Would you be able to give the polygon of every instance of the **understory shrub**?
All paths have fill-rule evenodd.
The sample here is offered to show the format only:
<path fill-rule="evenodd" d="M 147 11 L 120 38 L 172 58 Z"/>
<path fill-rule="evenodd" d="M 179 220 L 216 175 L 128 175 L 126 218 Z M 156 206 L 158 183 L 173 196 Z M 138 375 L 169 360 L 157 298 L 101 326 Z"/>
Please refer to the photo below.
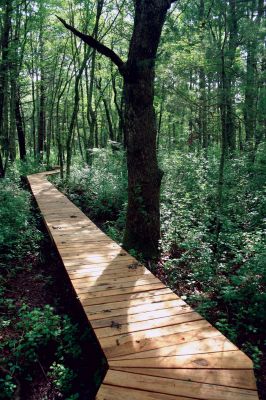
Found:
<path fill-rule="evenodd" d="M 40 231 L 36 228 L 36 224 L 31 213 L 31 201 L 30 194 L 26 191 L 20 188 L 16 182 L 13 182 L 9 179 L 3 179 L 0 184 L 0 262 L 2 262 L 6 259 L 12 259 L 15 254 L 19 254 L 21 258 L 25 257 L 27 253 L 37 251 L 41 237 Z"/>
<path fill-rule="evenodd" d="M 14 286 L 17 276 L 28 271 L 32 271 L 33 276 L 38 279 L 37 273 L 33 271 L 40 260 L 40 247 L 43 234 L 37 229 L 37 218 L 32 209 L 30 193 L 22 188 L 19 184 L 20 179 L 15 171 L 13 178 L 8 177 L 0 181 L 0 338 L 0 399 L 12 399 L 19 394 L 21 382 L 31 381 L 36 370 L 50 370 L 54 387 L 64 394 L 71 394 L 70 392 L 75 375 L 73 371 L 68 367 L 68 362 L 78 357 L 81 351 L 77 340 L 78 336 L 77 328 L 71 321 L 67 315 L 60 315 L 48 304 L 41 307 L 29 306 L 24 299 L 18 297 L 13 298 L 14 292 L 21 288 Z M 45 277 L 40 276 L 44 284 Z M 77 399 L 74 393 L 72 399 Z"/>
<path fill-rule="evenodd" d="M 62 316 L 58 315 L 50 305 L 46 305 L 42 308 L 36 308 L 31 309 L 24 303 L 18 311 L 17 314 L 13 314 L 9 322 L 16 333 L 13 337 L 6 337 L 0 342 L 0 353 L 5 355 L 0 362 L 6 366 L 7 373 L 0 380 L 0 385 L 5 388 L 0 395 L 0 398 L 12 398 L 17 385 L 14 379 L 14 375 L 25 377 L 22 379 L 31 379 L 30 369 L 39 369 L 43 362 L 45 365 L 51 359 L 57 359 L 50 366 L 50 375 L 54 381 L 55 386 L 64 393 L 69 392 L 75 375 L 71 369 L 64 365 L 66 357 L 78 358 L 81 351 L 79 346 L 76 341 L 77 331 L 77 327 L 72 324 L 68 316 L 64 315 Z"/>
<path fill-rule="evenodd" d="M 53 178 L 58 186 L 66 192 L 71 200 L 89 214 L 90 217 L 98 222 L 103 224 L 103 227 L 114 239 L 121 238 L 121 232 L 124 228 L 127 197 L 127 175 L 125 163 L 125 157 L 124 152 L 120 151 L 113 152 L 107 149 L 99 149 L 94 155 L 92 165 L 86 166 L 79 164 L 74 165 L 69 179 L 61 182 L 59 177 Z"/>
<path fill-rule="evenodd" d="M 266 275 L 265 259 L 266 167 L 265 151 L 259 150 L 255 163 L 250 162 L 245 155 L 236 155 L 226 161 L 225 167 L 221 209 L 218 209 L 219 152 L 212 151 L 211 155 L 191 153 L 185 154 L 176 151 L 160 154 L 160 164 L 165 173 L 163 179 L 161 195 L 161 246 L 163 257 L 162 261 L 164 273 L 171 287 L 186 299 L 232 340 L 244 348 L 258 365 L 261 350 L 265 345 L 263 334 L 266 321 L 266 297 L 265 293 Z M 63 184 L 70 198 L 80 206 L 105 229 L 106 233 L 120 243 L 125 222 L 127 177 L 123 153 L 100 150 L 95 155 L 91 166 L 83 167 L 76 165 L 69 180 Z"/>
<path fill-rule="evenodd" d="M 243 346 L 258 365 L 259 349 L 265 345 L 263 337 L 266 324 L 266 298 L 265 231 L 266 197 L 265 185 L 266 179 L 265 165 L 266 161 L 265 157 L 261 152 L 253 165 L 243 155 L 228 160 L 225 167 L 222 206 L 217 219 L 217 181 L 219 165 L 218 157 L 207 158 L 198 154 L 182 154 L 174 152 L 161 158 L 165 173 L 162 192 L 162 238 L 161 245 L 165 255 L 164 270 L 173 288 L 178 288 L 179 294 L 186 294 L 188 299 L 205 317 L 210 319 L 232 340 Z"/>

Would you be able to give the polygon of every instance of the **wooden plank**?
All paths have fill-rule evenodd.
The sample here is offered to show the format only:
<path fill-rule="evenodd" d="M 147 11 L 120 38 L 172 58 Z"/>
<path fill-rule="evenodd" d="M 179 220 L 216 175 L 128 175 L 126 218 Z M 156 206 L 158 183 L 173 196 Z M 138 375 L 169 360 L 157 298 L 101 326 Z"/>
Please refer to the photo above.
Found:
<path fill-rule="evenodd" d="M 114 243 L 109 241 L 105 244 L 100 246 L 96 244 L 96 243 L 89 240 L 86 241 L 82 240 L 82 243 L 78 242 L 72 242 L 70 240 L 66 241 L 63 241 L 58 243 L 58 249 L 63 249 L 68 248 L 69 250 L 73 250 L 80 249 L 89 251 L 91 250 L 95 250 L 101 246 L 101 250 L 104 249 L 108 250 L 112 249 L 117 250 L 119 246 Z"/>
<path fill-rule="evenodd" d="M 149 290 L 145 292 L 133 293 L 128 293 L 122 294 L 115 296 L 110 297 L 108 296 L 104 296 L 99 298 L 95 298 L 87 297 L 84 293 L 82 297 L 78 296 L 78 297 L 80 301 L 83 306 L 91 306 L 98 305 L 106 307 L 107 302 L 108 304 L 108 308 L 110 303 L 115 303 L 116 301 L 118 305 L 120 305 L 119 303 L 123 301 L 128 301 L 129 303 L 135 299 L 152 298 L 150 299 L 155 298 L 156 294 L 158 291 L 157 295 L 167 295 L 171 296 L 172 294 L 171 290 L 168 288 L 163 288 L 165 289 L 161 289 Z"/>
<path fill-rule="evenodd" d="M 178 301 L 169 301 L 169 307 L 164 306 L 167 302 L 163 303 L 159 303 L 161 306 L 161 308 L 156 308 L 156 304 L 151 304 L 153 307 L 153 309 L 145 309 L 145 304 L 140 306 L 121 309 L 111 311 L 103 313 L 99 315 L 93 315 L 94 318 L 91 318 L 91 314 L 89 312 L 88 315 L 89 319 L 94 323 L 94 328 L 106 327 L 111 325 L 113 321 L 119 324 L 136 322 L 140 321 L 144 321 L 152 319 L 160 318 L 172 315 L 178 315 L 188 313 L 193 311 L 188 305 L 182 308 L 177 306 Z M 134 311 L 132 313 L 132 308 Z M 129 311 L 131 310 L 131 314 Z"/>
<path fill-rule="evenodd" d="M 46 221 L 47 225 L 52 232 L 55 232 L 55 234 L 59 231 L 63 233 L 74 233 L 78 233 L 81 235 L 84 233 L 94 234 L 101 235 L 105 235 L 102 232 L 89 225 L 85 224 L 81 224 L 80 226 L 65 225 L 59 224 L 49 223 L 49 221 Z"/>
<path fill-rule="evenodd" d="M 94 271 L 106 271 L 108 267 L 108 273 L 118 272 L 118 270 L 120 270 L 119 272 L 124 271 L 125 274 L 129 270 L 141 270 L 143 267 L 140 265 L 136 266 L 138 265 L 133 261 L 132 263 L 132 260 L 128 261 L 124 259 L 118 259 L 118 258 L 108 262 L 92 263 L 85 262 L 87 263 L 69 262 L 65 262 L 65 266 L 69 273 L 77 271 L 83 271 L 84 272 L 89 270 Z"/>
<path fill-rule="evenodd" d="M 123 315 L 123 309 L 126 310 L 126 314 L 134 314 L 135 308 L 136 306 L 136 312 L 143 310 L 149 310 L 149 306 L 152 307 L 161 307 L 161 302 L 166 301 L 179 301 L 176 295 L 172 293 L 170 289 L 162 289 L 158 290 L 145 292 L 138 294 L 138 297 L 125 296 L 117 298 L 115 302 L 112 303 L 108 302 L 108 304 L 104 303 L 96 305 L 86 305 L 83 301 L 83 306 L 85 311 L 89 314 L 91 319 L 95 319 L 100 318 L 99 314 L 111 316 L 112 315 Z M 137 296 L 133 294 L 132 296 Z"/>
<path fill-rule="evenodd" d="M 207 384 L 170 379 L 136 374 L 120 371 L 115 371 L 110 369 L 107 373 L 103 383 L 114 386 L 136 389 L 140 388 L 147 391 L 171 395 L 177 395 L 187 397 L 192 397 L 204 400 L 253 400 L 258 399 L 257 393 L 252 390 L 243 389 Z"/>
<path fill-rule="evenodd" d="M 103 266 L 108 266 L 111 270 L 111 267 L 115 269 L 118 264 L 122 264 L 121 267 L 126 268 L 126 265 L 128 265 L 136 263 L 135 259 L 134 258 L 123 256 L 125 257 L 113 256 L 106 257 L 102 256 L 91 256 L 91 255 L 84 259 L 75 260 L 77 259 L 66 259 L 64 256 L 64 265 L 70 270 L 74 270 L 81 267 L 89 267 L 93 265 L 91 264 L 95 264 L 98 268 L 98 265 Z"/>
<path fill-rule="evenodd" d="M 196 340 L 198 338 L 204 338 L 204 333 L 208 333 L 206 337 L 218 336 L 220 333 L 205 320 L 190 322 L 174 326 L 159 328 L 148 331 L 143 331 L 114 336 L 116 337 L 101 338 L 101 345 L 107 358 L 109 359 L 124 355 L 136 353 L 140 351 L 148 350 L 165 347 L 166 343 L 170 345 L 177 343 L 182 343 L 188 341 Z"/>
<path fill-rule="evenodd" d="M 207 353 L 224 352 L 226 351 L 239 350 L 235 345 L 230 342 L 227 338 L 220 334 L 219 336 L 211 338 L 207 338 L 187 343 L 177 344 L 170 346 L 165 345 L 165 347 L 153 350 L 145 351 L 126 356 L 120 356 L 119 359 L 133 359 L 137 358 L 140 359 L 144 359 L 162 357 L 178 356 L 183 355 L 189 355 Z"/>
<path fill-rule="evenodd" d="M 153 276 L 149 276 L 144 277 L 142 276 L 136 279 L 122 282 L 118 281 L 109 281 L 109 284 L 105 282 L 101 282 L 101 277 L 96 280 L 97 284 L 95 284 L 95 281 L 90 282 L 86 280 L 84 285 L 84 280 L 73 280 L 72 283 L 75 289 L 79 293 L 86 293 L 88 292 L 93 293 L 101 291 L 108 291 L 117 290 L 131 288 L 135 289 L 139 288 L 144 285 L 160 285 L 161 288 L 163 284 L 157 279 Z"/>
<path fill-rule="evenodd" d="M 72 283 L 74 287 L 78 287 L 82 288 L 94 285 L 94 286 L 101 287 L 110 286 L 110 282 L 114 285 L 122 285 L 124 284 L 137 285 L 145 283 L 153 283 L 157 282 L 156 278 L 151 274 L 146 274 L 136 275 L 125 277 L 118 276 L 111 278 L 112 275 L 106 274 L 102 274 L 104 275 L 97 276 L 77 278 L 71 278 Z"/>
<path fill-rule="evenodd" d="M 67 243 L 70 245 L 73 243 L 80 243 L 81 239 L 79 235 L 75 235 L 73 232 L 73 234 L 69 234 L 53 236 L 53 240 L 56 244 L 56 246 L 60 244 L 61 243 Z M 88 235 L 83 234 L 85 235 L 82 235 L 82 240 L 84 243 L 89 242 L 90 244 L 94 244 L 96 247 L 97 243 L 100 246 L 105 245 L 109 243 L 112 244 L 111 240 L 107 237 L 102 235 L 100 236 L 93 235 L 93 237 L 92 238 L 90 234 Z"/>
<path fill-rule="evenodd" d="M 102 347 L 105 346 L 104 352 L 109 360 L 118 358 L 132 354 L 136 354 L 143 351 L 155 349 L 164 348 L 166 344 L 170 345 L 174 345 L 182 343 L 187 343 L 206 338 L 210 338 L 215 337 L 220 335 L 220 332 L 209 325 L 205 323 L 207 322 L 201 324 L 196 328 L 192 330 L 188 326 L 186 331 L 181 332 L 166 334 L 161 337 L 150 338 L 140 337 L 135 333 L 133 339 L 132 337 L 125 339 L 118 341 L 120 342 L 116 346 L 108 343 L 105 343 L 105 339 L 101 339 L 101 343 Z"/>
<path fill-rule="evenodd" d="M 224 369 L 252 369 L 252 362 L 244 353 L 238 350 L 233 351 L 210 353 L 205 353 L 199 354 L 164 357 L 156 357 L 156 368 L 185 368 Z M 154 359 L 151 358 L 147 359 L 136 359 L 124 360 L 109 360 L 109 367 L 130 368 L 136 367 L 149 368 L 154 367 Z"/>
<path fill-rule="evenodd" d="M 75 221 L 74 219 L 74 223 L 70 218 L 69 221 L 59 220 L 57 222 L 53 221 L 50 221 L 50 219 L 46 219 L 46 222 L 48 226 L 51 230 L 59 230 L 81 232 L 84 230 L 86 230 L 90 233 L 98 232 L 99 233 L 97 228 L 93 226 L 92 226 L 85 221 L 84 220 L 80 221 Z"/>
<path fill-rule="evenodd" d="M 202 317 L 198 313 L 194 312 L 184 314 L 169 316 L 167 317 L 157 318 L 136 322 L 130 322 L 122 324 L 117 323 L 116 318 L 108 327 L 100 328 L 95 328 L 95 325 L 92 321 L 92 325 L 94 329 L 96 334 L 99 339 L 120 334 L 132 333 L 134 332 L 151 330 L 157 328 L 167 327 L 174 326 L 188 322 L 202 320 Z"/>
<path fill-rule="evenodd" d="M 102 384 L 96 396 L 96 400 L 198 400 L 194 398 L 186 398 L 174 395 L 166 395 L 159 393 L 155 393 L 139 390 L 129 389 L 125 387 L 120 387 L 104 384 Z"/>
<path fill-rule="evenodd" d="M 140 269 L 134 270 L 127 269 L 127 273 L 125 275 L 125 268 L 120 269 L 112 271 L 108 271 L 104 273 L 103 279 L 107 279 L 112 280 L 112 278 L 116 279 L 120 278 L 124 279 L 133 277 L 140 276 L 146 276 L 151 274 L 151 272 L 144 267 L 141 267 Z M 104 269 L 100 269 L 97 267 L 92 271 L 76 271 L 78 272 L 69 271 L 69 275 L 72 281 L 73 280 L 87 278 L 97 279 L 97 277 L 101 277 L 102 273 L 106 270 Z"/>
<path fill-rule="evenodd" d="M 123 372 L 129 372 L 144 375 L 163 377 L 165 378 L 183 380 L 188 382 L 192 382 L 205 383 L 224 386 L 240 388 L 245 389 L 256 390 L 256 384 L 255 377 L 253 371 L 249 369 L 247 370 L 244 369 L 240 370 L 236 369 L 232 370 L 217 369 L 211 370 L 213 369 L 171 369 L 149 368 L 123 368 Z M 112 367 L 113 370 L 121 370 L 118 368 Z"/>
<path fill-rule="evenodd" d="M 60 253 L 65 260 L 72 259 L 78 260 L 81 259 L 85 259 L 93 257 L 100 258 L 104 257 L 108 257 L 108 259 L 112 259 L 113 257 L 117 257 L 132 258 L 128 253 L 122 252 L 118 249 L 105 249 L 99 250 L 96 245 L 94 249 L 92 248 L 88 250 L 87 248 L 72 249 L 70 248 L 65 249 L 59 248 L 58 249 Z"/>
<path fill-rule="evenodd" d="M 82 235 L 82 243 L 96 247 L 98 243 L 98 245 L 101 246 L 111 245 L 113 242 L 106 236 L 101 235 L 101 239 L 99 239 L 93 235 L 93 237 L 90 236 L 92 235 Z M 81 240 L 79 236 L 75 236 L 74 234 L 70 235 L 65 235 L 64 238 L 58 237 L 54 238 L 54 240 L 57 244 L 57 246 L 63 245 L 62 244 L 71 246 L 74 245 L 79 245 L 80 241 Z"/>
<path fill-rule="evenodd" d="M 160 394 L 139 390 L 129 389 L 127 388 L 114 386 L 110 385 L 102 384 L 96 397 L 96 400 L 196 400 L 198 399 L 188 398 L 190 399 L 178 396 Z"/>
<path fill-rule="evenodd" d="M 73 239 L 77 236 L 79 240 L 82 240 L 87 238 L 91 238 L 92 242 L 94 237 L 95 238 L 97 239 L 100 238 L 105 238 L 105 240 L 111 241 L 110 239 L 106 237 L 106 236 L 103 232 L 99 231 L 93 233 L 93 238 L 91 232 L 88 230 L 80 230 L 80 229 L 72 231 L 63 231 L 59 229 L 54 229 L 53 232 L 53 236 L 56 238 L 62 238 L 62 241 L 64 238 L 68 238 L 72 237 Z"/>
<path fill-rule="evenodd" d="M 109 297 L 109 301 L 113 301 L 111 298 L 112 296 L 142 292 L 148 291 L 156 289 L 161 289 L 165 288 L 165 285 L 161 283 L 156 283 L 152 284 L 148 284 L 140 286 L 127 287 L 119 289 L 98 291 L 93 291 L 85 292 L 81 289 L 77 289 L 76 291 L 80 300 L 81 299 L 85 298 L 87 299 L 91 298 L 96 301 L 96 298 L 103 298 L 103 296 Z"/>
<path fill-rule="evenodd" d="M 159 279 L 154 276 L 151 272 L 144 270 L 140 272 L 131 274 L 130 273 L 126 274 L 124 270 L 115 272 L 105 271 L 106 270 L 97 271 L 94 270 L 92 275 L 88 275 L 91 273 L 88 270 L 87 275 L 79 276 L 76 274 L 70 276 L 71 281 L 78 286 L 81 287 L 93 285 L 102 286 L 110 285 L 110 283 L 115 285 L 127 283 L 131 282 L 136 285 L 142 281 L 149 282 L 160 282 Z"/>
<path fill-rule="evenodd" d="M 65 241 L 65 239 L 70 240 L 74 242 L 76 238 L 79 242 L 83 240 L 89 240 L 92 242 L 98 237 L 105 238 L 105 240 L 111 243 L 113 241 L 108 237 L 101 231 L 100 230 L 96 232 L 92 235 L 91 232 L 82 232 L 82 238 L 81 235 L 81 231 L 77 230 L 73 232 L 60 232 L 60 230 L 55 230 L 54 229 L 53 234 L 57 240 L 60 240 Z"/>
<path fill-rule="evenodd" d="M 60 249 L 60 253 L 66 262 L 69 260 L 74 260 L 74 262 L 80 262 L 84 261 L 84 263 L 89 262 L 95 262 L 97 263 L 102 262 L 106 262 L 111 261 L 118 258 L 123 262 L 131 261 L 134 262 L 135 260 L 130 256 L 125 253 L 118 252 L 117 250 L 113 250 L 100 252 L 92 252 L 94 251 L 88 252 L 86 251 L 82 253 L 76 252 L 72 252 L 72 253 L 68 251 L 67 253 Z"/>

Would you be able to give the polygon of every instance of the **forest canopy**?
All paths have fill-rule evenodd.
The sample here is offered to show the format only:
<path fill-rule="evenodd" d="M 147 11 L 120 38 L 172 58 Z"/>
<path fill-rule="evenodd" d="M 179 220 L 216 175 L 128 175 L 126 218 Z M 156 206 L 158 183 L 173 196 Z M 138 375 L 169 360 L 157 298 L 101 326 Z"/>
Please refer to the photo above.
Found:
<path fill-rule="evenodd" d="M 30 225 L 28 197 L 19 190 L 18 176 L 59 166 L 61 174 L 53 181 L 110 236 L 142 261 L 148 261 L 153 271 L 177 293 L 183 296 L 207 318 L 250 355 L 258 369 L 265 361 L 265 346 L 266 302 L 265 291 L 266 273 L 265 258 L 266 172 L 266 6 L 264 0 L 134 0 L 36 0 L 0 0 L 0 177 L 1 193 L 0 216 L 2 220 L 0 248 L 14 255 L 16 246 L 27 253 L 28 247 L 12 234 L 12 226 Z M 18 208 L 25 211 L 26 217 L 10 218 L 16 211 L 9 199 L 12 193 L 16 193 Z"/>

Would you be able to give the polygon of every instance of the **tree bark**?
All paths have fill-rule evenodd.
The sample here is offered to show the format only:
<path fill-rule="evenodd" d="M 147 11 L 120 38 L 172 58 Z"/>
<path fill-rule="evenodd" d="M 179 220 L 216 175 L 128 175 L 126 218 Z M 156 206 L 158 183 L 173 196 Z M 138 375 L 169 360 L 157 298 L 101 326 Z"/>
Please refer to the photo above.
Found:
<path fill-rule="evenodd" d="M 163 173 L 158 166 L 156 150 L 156 138 L 157 134 L 155 113 L 153 105 L 154 93 L 155 65 L 156 56 L 161 34 L 167 11 L 173 1 L 169 0 L 134 0 L 135 11 L 134 26 L 129 48 L 128 59 L 125 64 L 114 51 L 106 47 L 90 36 L 83 34 L 59 18 L 66 28 L 70 30 L 90 46 L 113 61 L 117 66 L 124 79 L 125 105 L 125 119 L 124 123 L 128 173 L 128 203 L 124 241 L 124 246 L 128 249 L 134 249 L 142 253 L 146 259 L 157 257 L 159 252 L 158 247 L 160 236 L 160 186 Z"/>
<path fill-rule="evenodd" d="M 15 102 L 15 114 L 16 126 L 17 130 L 19 147 L 20 158 L 23 162 L 26 158 L 26 151 L 25 134 L 23 125 L 23 121 L 21 113 L 21 111 L 20 96 L 17 87 Z"/>
<path fill-rule="evenodd" d="M 131 40 L 124 79 L 125 83 L 125 131 L 128 174 L 128 204 L 124 242 L 125 247 L 129 249 L 133 248 L 141 252 L 147 259 L 158 255 L 158 245 L 160 237 L 160 186 L 163 173 L 158 166 L 156 150 L 156 138 L 157 134 L 155 113 L 153 105 L 154 94 L 155 62 L 159 42 L 169 3 L 165 1 L 135 1 L 135 13 L 134 30 Z"/>
<path fill-rule="evenodd" d="M 2 161 L 5 159 L 7 160 L 9 155 L 8 146 L 8 136 L 5 128 L 8 126 L 8 110 L 6 109 L 8 92 L 8 81 L 9 59 L 9 41 L 11 26 L 12 3 L 8 0 L 5 0 L 4 5 L 4 11 L 2 32 L 1 41 L 1 48 L 2 58 L 0 64 L 0 178 L 5 177 L 5 168 L 6 162 Z"/>
<path fill-rule="evenodd" d="M 203 149 L 207 149 L 208 145 L 207 126 L 207 107 L 206 84 L 206 78 L 205 69 L 202 64 L 199 69 L 199 126 L 199 130 L 201 145 Z M 201 43 L 203 47 L 205 53 L 205 42 L 204 44 L 205 36 L 205 7 L 204 0 L 200 0 L 199 13 L 200 22 L 201 26 L 200 27 L 200 37 Z"/>
<path fill-rule="evenodd" d="M 264 0 L 259 0 L 256 11 L 256 3 L 257 2 L 253 1 L 251 14 L 252 32 L 248 39 L 247 48 L 246 81 L 245 94 L 244 113 L 244 117 L 246 137 L 246 146 L 250 153 L 251 158 L 254 158 L 254 151 L 256 151 L 256 136 L 257 114 L 257 100 L 259 87 L 258 86 L 258 73 L 257 69 L 258 55 L 258 34 L 261 22 L 263 16 Z M 257 13 L 257 17 L 254 19 L 255 10 Z"/>
<path fill-rule="evenodd" d="M 68 179 L 70 175 L 71 160 L 72 158 L 72 147 L 74 135 L 74 130 L 77 118 L 79 107 L 80 96 L 79 95 L 79 87 L 82 75 L 89 57 L 90 57 L 90 55 L 87 51 L 84 55 L 84 58 L 80 67 L 78 73 L 75 78 L 74 97 L 74 104 L 68 133 L 67 137 L 66 146 L 67 156 L 66 171 L 66 175 Z"/>
<path fill-rule="evenodd" d="M 37 154 L 39 160 L 43 160 L 44 145 L 45 141 L 46 129 L 46 92 L 45 83 L 44 60 L 44 49 L 43 26 L 43 20 L 40 27 L 40 35 L 39 39 L 40 43 L 40 76 L 39 89 L 40 93 L 39 98 L 39 110 L 38 131 Z"/>

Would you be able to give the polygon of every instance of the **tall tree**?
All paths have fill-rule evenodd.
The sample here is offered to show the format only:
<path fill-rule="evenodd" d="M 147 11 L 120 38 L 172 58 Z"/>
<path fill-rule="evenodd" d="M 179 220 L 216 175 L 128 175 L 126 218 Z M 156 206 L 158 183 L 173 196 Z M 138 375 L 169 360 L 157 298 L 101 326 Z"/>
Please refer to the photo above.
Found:
<path fill-rule="evenodd" d="M 8 122 L 8 82 L 9 60 L 9 49 L 10 45 L 9 41 L 11 28 L 12 2 L 13 1 L 7 0 L 4 1 L 4 6 L 3 25 L 1 33 L 1 40 L 0 44 L 1 48 L 0 73 L 0 178 L 5 176 L 6 163 L 8 158 L 9 153 L 8 146 L 8 136 L 7 132 Z"/>
<path fill-rule="evenodd" d="M 94 49 L 112 60 L 117 66 L 124 80 L 125 100 L 125 119 L 124 124 L 127 154 L 128 180 L 128 203 L 124 244 L 126 248 L 134 248 L 148 258 L 158 256 L 158 247 L 160 236 L 160 187 L 163 173 L 158 166 L 156 150 L 156 138 L 157 134 L 155 114 L 153 104 L 154 95 L 155 61 L 162 30 L 168 9 L 174 1 L 164 0 L 134 0 L 135 11 L 133 32 L 130 43 L 127 61 L 123 62 L 119 56 L 111 49 L 107 47 L 94 38 L 79 31 L 59 17 L 65 27 L 71 31 Z"/>
<path fill-rule="evenodd" d="M 264 0 L 253 0 L 251 3 L 251 8 L 249 11 L 249 25 L 247 41 L 247 50 L 246 73 L 245 101 L 244 104 L 244 116 L 247 148 L 253 155 L 253 149 L 256 150 L 259 140 L 260 135 L 256 135 L 257 111 L 258 85 L 258 49 L 260 44 L 258 40 L 260 27 L 263 14 L 264 4 Z"/>
<path fill-rule="evenodd" d="M 44 159 L 43 158 L 44 146 L 45 142 L 46 130 L 46 92 L 45 79 L 44 56 L 44 44 L 45 46 L 44 36 L 45 9 L 44 1 L 40 0 L 40 4 L 39 13 L 40 19 L 39 42 L 39 70 L 40 74 L 39 87 L 39 104 L 38 127 L 37 153 L 40 160 Z"/>

